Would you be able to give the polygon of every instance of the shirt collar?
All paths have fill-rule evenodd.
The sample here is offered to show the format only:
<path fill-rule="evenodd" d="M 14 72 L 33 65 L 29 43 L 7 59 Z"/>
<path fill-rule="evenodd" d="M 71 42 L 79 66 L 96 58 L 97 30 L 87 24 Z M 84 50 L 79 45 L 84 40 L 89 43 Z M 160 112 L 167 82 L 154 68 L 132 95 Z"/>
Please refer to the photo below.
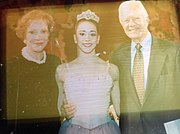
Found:
<path fill-rule="evenodd" d="M 43 51 L 43 59 L 41 60 L 37 60 L 33 58 L 33 57 L 28 54 L 27 49 L 28 48 L 24 47 L 21 52 L 22 56 L 29 61 L 36 62 L 34 63 L 42 64 L 46 62 L 46 53 L 47 52 Z"/>
<path fill-rule="evenodd" d="M 147 35 L 142 42 L 139 43 L 142 45 L 142 50 L 146 50 L 151 48 L 152 40 L 152 36 L 150 32 L 149 31 Z M 136 50 L 135 45 L 136 47 L 136 43 L 132 41 L 131 42 L 131 50 L 134 51 Z"/>

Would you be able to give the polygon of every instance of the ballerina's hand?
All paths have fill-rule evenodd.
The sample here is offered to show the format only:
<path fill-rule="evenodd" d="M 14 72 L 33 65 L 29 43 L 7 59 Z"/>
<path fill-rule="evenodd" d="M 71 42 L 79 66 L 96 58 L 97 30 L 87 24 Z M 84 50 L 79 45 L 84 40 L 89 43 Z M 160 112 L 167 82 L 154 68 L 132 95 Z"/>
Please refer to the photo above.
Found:
<path fill-rule="evenodd" d="M 65 99 L 62 106 L 61 105 L 61 110 L 62 116 L 66 118 L 66 119 L 70 119 L 73 118 L 76 111 L 76 108 L 74 104 L 69 102 L 68 103 L 66 99 Z"/>

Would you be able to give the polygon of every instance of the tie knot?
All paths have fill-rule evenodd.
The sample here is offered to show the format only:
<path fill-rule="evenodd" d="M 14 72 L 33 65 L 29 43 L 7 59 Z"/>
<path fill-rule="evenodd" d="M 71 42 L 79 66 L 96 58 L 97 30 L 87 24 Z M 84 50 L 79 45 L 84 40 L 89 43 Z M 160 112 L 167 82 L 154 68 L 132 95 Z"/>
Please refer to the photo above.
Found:
<path fill-rule="evenodd" d="M 141 43 L 137 43 L 136 47 L 135 45 L 137 51 L 141 51 L 139 50 L 143 47 L 139 44 Z"/>

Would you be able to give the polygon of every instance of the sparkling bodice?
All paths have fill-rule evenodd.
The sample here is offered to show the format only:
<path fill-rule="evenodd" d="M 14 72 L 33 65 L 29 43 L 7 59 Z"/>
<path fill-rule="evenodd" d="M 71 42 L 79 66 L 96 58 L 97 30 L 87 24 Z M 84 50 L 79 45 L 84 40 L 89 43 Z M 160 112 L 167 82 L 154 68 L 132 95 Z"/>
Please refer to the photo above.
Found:
<path fill-rule="evenodd" d="M 68 70 L 65 76 L 64 84 L 64 88 L 66 96 L 68 101 L 74 103 L 77 109 L 77 110 L 73 119 L 72 118 L 72 123 L 74 123 L 82 126 L 88 128 L 92 128 L 97 126 L 103 123 L 105 123 L 109 120 L 108 115 L 108 109 L 110 101 L 110 92 L 112 85 L 112 79 L 108 72 L 108 67 L 103 67 L 105 66 L 101 67 L 98 67 L 94 69 L 94 67 L 85 69 L 82 68 L 76 69 L 67 68 Z"/>

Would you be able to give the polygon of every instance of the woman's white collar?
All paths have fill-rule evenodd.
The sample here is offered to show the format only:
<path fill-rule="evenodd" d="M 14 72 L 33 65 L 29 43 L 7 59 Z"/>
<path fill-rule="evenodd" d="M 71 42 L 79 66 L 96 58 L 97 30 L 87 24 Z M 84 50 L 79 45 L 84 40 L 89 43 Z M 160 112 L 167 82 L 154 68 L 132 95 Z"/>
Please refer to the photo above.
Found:
<path fill-rule="evenodd" d="M 33 57 L 28 54 L 27 49 L 25 46 L 21 51 L 22 56 L 29 61 L 36 62 L 34 63 L 42 64 L 46 62 L 46 53 L 47 52 L 43 51 L 43 59 L 41 60 L 34 59 Z"/>

